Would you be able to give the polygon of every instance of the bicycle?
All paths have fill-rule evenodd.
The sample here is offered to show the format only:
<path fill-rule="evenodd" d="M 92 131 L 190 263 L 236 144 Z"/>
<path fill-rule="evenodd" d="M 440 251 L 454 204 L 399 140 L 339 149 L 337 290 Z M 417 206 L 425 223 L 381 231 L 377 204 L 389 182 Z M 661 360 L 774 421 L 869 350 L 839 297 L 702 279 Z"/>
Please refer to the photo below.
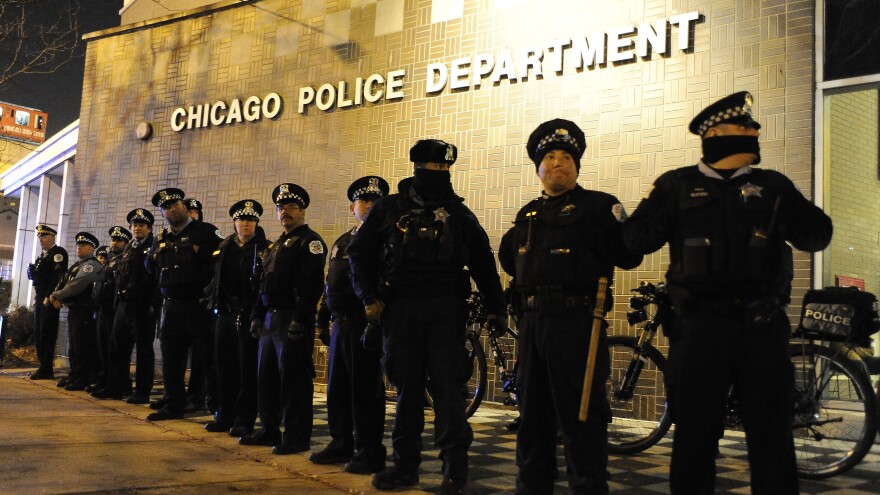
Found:
<path fill-rule="evenodd" d="M 860 462 L 870 448 L 877 430 L 877 406 L 866 363 L 845 357 L 853 345 L 842 343 L 833 348 L 804 340 L 791 343 L 789 350 L 794 368 L 795 390 L 793 433 L 799 477 L 811 479 L 827 478 L 847 471 Z M 665 359 L 651 343 L 662 321 L 645 307 L 651 305 L 657 307 L 661 317 L 669 302 L 663 295 L 663 284 L 654 285 L 644 283 L 634 291 L 641 295 L 632 298 L 630 304 L 633 310 L 627 317 L 631 324 L 646 322 L 640 329 L 639 337 L 613 337 L 609 339 L 609 347 L 614 343 L 612 350 L 612 380 L 608 390 L 612 406 L 614 418 L 609 428 L 609 448 L 610 452 L 631 454 L 647 449 L 663 437 L 671 424 L 664 398 L 663 371 Z M 735 392 L 731 391 L 726 412 L 721 421 L 726 429 L 739 428 L 740 424 Z M 654 405 L 653 409 L 642 404 Z"/>

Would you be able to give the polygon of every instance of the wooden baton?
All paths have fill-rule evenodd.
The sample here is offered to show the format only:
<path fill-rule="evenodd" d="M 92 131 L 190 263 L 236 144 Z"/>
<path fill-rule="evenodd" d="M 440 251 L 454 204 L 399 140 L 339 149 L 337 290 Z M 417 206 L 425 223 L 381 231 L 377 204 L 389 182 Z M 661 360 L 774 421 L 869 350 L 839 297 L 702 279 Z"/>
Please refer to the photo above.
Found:
<path fill-rule="evenodd" d="M 586 422 L 588 413 L 588 406 L 590 401 L 592 385 L 596 362 L 596 356 L 604 313 L 604 309 L 608 279 L 605 277 L 600 277 L 598 283 L 597 296 L 596 294 L 593 316 L 593 322 L 591 334 L 581 399 L 579 414 L 578 418 L 580 422 Z"/>

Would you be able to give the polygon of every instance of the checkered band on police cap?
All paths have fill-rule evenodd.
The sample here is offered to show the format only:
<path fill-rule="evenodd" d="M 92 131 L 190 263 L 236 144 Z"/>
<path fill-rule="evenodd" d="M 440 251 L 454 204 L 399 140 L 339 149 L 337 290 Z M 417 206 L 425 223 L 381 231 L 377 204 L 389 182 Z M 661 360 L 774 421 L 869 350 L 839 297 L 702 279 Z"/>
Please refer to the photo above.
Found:
<path fill-rule="evenodd" d="M 713 127 L 724 123 L 747 125 L 757 129 L 761 128 L 760 124 L 752 118 L 753 97 L 749 92 L 743 91 L 732 94 L 713 103 L 701 111 L 689 124 L 689 132 L 703 137 Z"/>
<path fill-rule="evenodd" d="M 153 195 L 151 202 L 155 207 L 163 207 L 178 200 L 184 200 L 185 194 L 181 189 L 175 188 L 166 188 L 160 190 Z"/>
<path fill-rule="evenodd" d="M 230 207 L 229 212 L 230 217 L 234 220 L 239 219 L 250 219 L 258 221 L 263 213 L 263 208 L 260 203 L 253 199 L 245 199 L 237 202 Z"/>
<path fill-rule="evenodd" d="M 99 242 L 96 236 L 88 232 L 78 232 L 75 237 L 75 244 L 87 244 L 91 245 L 95 248 L 99 247 Z"/>
<path fill-rule="evenodd" d="M 373 199 L 387 195 L 389 192 L 389 185 L 383 178 L 376 176 L 365 176 L 354 181 L 349 187 L 347 193 L 348 199 L 353 202 L 359 199 Z"/>
<path fill-rule="evenodd" d="M 273 190 L 272 195 L 273 202 L 277 205 L 281 205 L 293 202 L 297 204 L 304 209 L 308 207 L 310 199 L 308 193 L 301 186 L 291 183 L 281 183 Z"/>
<path fill-rule="evenodd" d="M 109 250 L 108 246 L 99 246 L 95 252 L 95 256 L 98 257 L 102 256 L 107 257 L 108 255 L 108 250 Z"/>
<path fill-rule="evenodd" d="M 35 226 L 36 235 L 39 237 L 47 235 L 56 235 L 57 231 L 48 226 L 44 224 L 39 224 Z"/>
<path fill-rule="evenodd" d="M 143 223 L 152 226 L 154 222 L 154 215 L 147 210 L 141 208 L 137 208 L 129 212 L 126 218 L 129 225 L 136 223 Z"/>
<path fill-rule="evenodd" d="M 561 150 L 568 152 L 574 158 L 578 170 L 580 166 L 580 160 L 586 150 L 586 144 L 585 135 L 578 125 L 571 121 L 563 119 L 553 119 L 538 126 L 530 135 L 526 145 L 528 155 L 538 167 L 548 151 Z"/>
<path fill-rule="evenodd" d="M 129 243 L 132 239 L 132 233 L 127 229 L 121 226 L 113 226 L 107 231 L 111 239 L 122 239 Z"/>

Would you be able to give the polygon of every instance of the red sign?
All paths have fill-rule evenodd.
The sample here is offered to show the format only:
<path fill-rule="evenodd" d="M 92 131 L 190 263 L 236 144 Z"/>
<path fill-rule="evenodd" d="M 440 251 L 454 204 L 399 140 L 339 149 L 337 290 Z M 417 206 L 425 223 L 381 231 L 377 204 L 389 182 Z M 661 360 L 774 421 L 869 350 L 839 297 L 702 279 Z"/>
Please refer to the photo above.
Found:
<path fill-rule="evenodd" d="M 863 279 L 848 276 L 836 275 L 835 278 L 835 285 L 839 287 L 856 287 L 865 292 L 865 280 Z"/>
<path fill-rule="evenodd" d="M 38 144 L 43 143 L 46 137 L 45 130 L 47 123 L 47 114 L 39 110 L 27 107 L 11 104 L 4 102 L 0 102 L 0 136 L 5 136 L 17 140 Z"/>

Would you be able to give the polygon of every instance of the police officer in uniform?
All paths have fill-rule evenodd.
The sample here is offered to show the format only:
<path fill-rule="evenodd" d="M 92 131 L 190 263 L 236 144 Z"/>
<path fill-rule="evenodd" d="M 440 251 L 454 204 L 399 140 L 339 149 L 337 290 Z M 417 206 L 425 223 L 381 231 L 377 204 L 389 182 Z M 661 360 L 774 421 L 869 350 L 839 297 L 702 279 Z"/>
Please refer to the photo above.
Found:
<path fill-rule="evenodd" d="M 78 232 L 75 237 L 77 261 L 71 266 L 55 291 L 49 295 L 49 301 L 59 310 L 62 304 L 68 307 L 69 357 L 71 370 L 63 387 L 67 390 L 84 390 L 89 384 L 95 372 L 95 361 L 97 345 L 96 326 L 94 315 L 94 307 L 91 300 L 93 284 L 99 280 L 104 267 L 98 262 L 94 254 L 99 244 L 98 238 L 88 232 Z"/>
<path fill-rule="evenodd" d="M 663 173 L 654 183 L 624 228 L 626 244 L 636 252 L 651 253 L 669 243 L 670 262 L 665 279 L 677 314 L 665 376 L 670 410 L 676 426 L 670 473 L 671 492 L 677 494 L 706 494 L 714 492 L 715 476 L 714 456 L 718 427 L 731 383 L 736 387 L 740 411 L 748 442 L 752 494 L 794 494 L 799 492 L 792 437 L 793 369 L 787 352 L 790 328 L 779 293 L 785 254 L 785 242 L 810 253 L 824 249 L 831 240 L 832 220 L 804 197 L 787 177 L 773 170 L 753 168 L 760 162 L 759 135 L 760 124 L 751 118 L 752 96 L 747 92 L 738 92 L 709 105 L 690 122 L 689 131 L 701 137 L 702 159 L 697 164 Z"/>
<path fill-rule="evenodd" d="M 472 366 L 465 353 L 466 301 L 471 289 L 467 267 L 487 301 L 487 311 L 494 326 L 499 324 L 496 315 L 502 315 L 506 309 L 492 251 L 487 235 L 474 215 L 453 191 L 449 169 L 456 159 L 457 149 L 443 140 L 420 140 L 410 149 L 410 159 L 414 164 L 414 177 L 401 180 L 397 193 L 378 199 L 350 244 L 348 250 L 356 294 L 364 304 L 367 319 L 384 325 L 384 367 L 389 379 L 398 389 L 397 414 L 393 430 L 393 466 L 375 475 L 371 484 L 382 491 L 418 484 L 424 424 L 424 391 L 427 377 L 431 380 L 435 414 L 435 441 L 443 461 L 443 479 L 438 493 L 459 493 L 465 485 L 468 472 L 468 449 L 474 437 L 465 417 L 461 387 L 470 377 Z"/>
<path fill-rule="evenodd" d="M 188 216 L 194 220 L 203 221 L 202 205 L 201 202 L 196 199 L 192 198 L 185 198 L 184 202 L 186 206 Z"/>
<path fill-rule="evenodd" d="M 204 292 L 212 277 L 212 254 L 221 240 L 215 227 L 211 224 L 191 219 L 188 215 L 183 201 L 184 193 L 175 187 L 159 190 L 152 198 L 152 204 L 160 208 L 162 216 L 169 223 L 155 238 L 147 260 L 147 266 L 158 278 L 158 287 L 164 299 L 161 320 L 160 335 L 163 360 L 163 378 L 166 396 L 164 404 L 154 413 L 147 416 L 147 421 L 156 421 L 183 418 L 186 402 L 185 376 L 188 351 L 192 349 L 194 366 L 199 362 L 203 363 L 207 352 L 208 312 L 199 300 L 204 298 Z"/>
<path fill-rule="evenodd" d="M 49 303 L 48 296 L 60 282 L 67 270 L 68 264 L 68 254 L 66 250 L 55 244 L 57 231 L 44 224 L 37 224 L 36 232 L 42 251 L 34 263 L 28 265 L 28 277 L 33 283 L 35 296 L 34 307 L 34 340 L 39 362 L 39 369 L 30 375 L 30 379 L 34 380 L 54 378 L 53 366 L 59 320 L 59 310 Z"/>
<path fill-rule="evenodd" d="M 97 340 L 97 364 L 96 383 L 87 387 L 86 391 L 96 398 L 113 398 L 122 399 L 121 395 L 113 396 L 103 396 L 102 390 L 106 387 L 109 367 L 112 330 L 115 313 L 116 299 L 115 281 L 117 270 L 117 263 L 123 251 L 131 240 L 132 236 L 130 231 L 121 226 L 113 226 L 108 231 L 111 241 L 110 247 L 104 249 L 105 262 L 101 260 L 101 248 L 96 249 L 96 257 L 104 266 L 100 279 L 93 285 L 92 302 L 96 308 Z"/>
<path fill-rule="evenodd" d="M 570 494 L 608 494 L 606 477 L 607 455 L 607 424 L 610 420 L 610 407 L 603 392 L 609 373 L 609 360 L 605 330 L 608 324 L 602 323 L 587 421 L 579 422 L 578 417 L 592 326 L 594 306 L 600 277 L 608 278 L 604 310 L 612 308 L 610 287 L 615 266 L 625 269 L 637 268 L 643 257 L 629 252 L 623 245 L 622 225 L 627 215 L 616 197 L 606 193 L 584 189 L 577 182 L 581 159 L 586 149 L 585 133 L 573 122 L 561 118 L 541 123 L 530 135 L 526 147 L 543 187 L 542 195 L 525 205 L 517 214 L 512 228 L 505 236 L 499 255 L 502 266 L 514 276 L 515 305 L 520 313 L 519 361 L 522 390 L 520 397 L 521 418 L 517 436 L 517 466 L 516 494 L 551 494 L 556 470 L 557 431 L 561 432 L 565 453 Z"/>
<path fill-rule="evenodd" d="M 244 199 L 233 204 L 228 211 L 234 225 L 234 233 L 223 240 L 214 253 L 214 276 L 207 292 L 210 307 L 216 316 L 214 324 L 214 360 L 216 364 L 219 401 L 219 408 L 214 421 L 207 423 L 205 429 L 212 432 L 228 432 L 234 436 L 240 437 L 252 433 L 257 416 L 257 364 L 258 342 L 250 334 L 250 317 L 257 295 L 253 275 L 255 266 L 259 261 L 259 257 L 268 245 L 263 229 L 259 227 L 260 216 L 264 213 L 262 205 L 254 199 Z"/>
<path fill-rule="evenodd" d="M 380 360 L 381 350 L 379 344 L 373 349 L 365 349 L 360 340 L 367 323 L 363 305 L 354 292 L 347 250 L 352 238 L 362 224 L 374 201 L 388 194 L 389 184 L 379 176 L 367 176 L 356 180 L 348 188 L 347 195 L 350 202 L 350 210 L 356 221 L 356 226 L 341 236 L 331 247 L 326 287 L 319 312 L 319 327 L 324 334 L 332 318 L 333 329 L 328 342 L 329 348 L 327 397 L 328 419 L 331 441 L 323 450 L 310 456 L 311 461 L 320 464 L 346 462 L 345 470 L 352 473 L 367 474 L 381 471 L 385 466 L 386 449 L 383 445 L 385 397 Z"/>
<path fill-rule="evenodd" d="M 259 336 L 259 412 L 262 428 L 240 439 L 240 444 L 274 446 L 272 452 L 280 456 L 309 450 L 313 421 L 313 379 L 315 375 L 313 362 L 314 330 L 317 306 L 323 287 L 323 273 L 326 256 L 326 246 L 322 238 L 305 223 L 305 212 L 309 205 L 309 195 L 302 187 L 291 183 L 282 183 L 271 192 L 278 218 L 285 231 L 275 242 L 269 245 L 262 258 L 258 301 L 252 313 L 251 334 Z M 283 421 L 284 427 L 283 439 L 279 430 Z"/>
<path fill-rule="evenodd" d="M 134 393 L 125 401 L 132 404 L 147 404 L 153 386 L 155 354 L 153 344 L 156 334 L 156 318 L 161 302 L 155 278 L 147 270 L 145 264 L 153 244 L 152 228 L 155 216 L 146 209 L 136 208 L 128 213 L 126 217 L 134 237 L 116 263 L 117 272 L 115 289 L 117 301 L 111 343 L 110 373 L 106 393 L 111 394 L 127 393 L 132 390 L 130 371 L 132 349 L 136 349 L 136 367 Z"/>
<path fill-rule="evenodd" d="M 103 265 L 106 266 L 109 260 L 108 252 L 110 247 L 103 245 L 98 247 L 98 248 L 95 252 L 96 259 Z"/>

